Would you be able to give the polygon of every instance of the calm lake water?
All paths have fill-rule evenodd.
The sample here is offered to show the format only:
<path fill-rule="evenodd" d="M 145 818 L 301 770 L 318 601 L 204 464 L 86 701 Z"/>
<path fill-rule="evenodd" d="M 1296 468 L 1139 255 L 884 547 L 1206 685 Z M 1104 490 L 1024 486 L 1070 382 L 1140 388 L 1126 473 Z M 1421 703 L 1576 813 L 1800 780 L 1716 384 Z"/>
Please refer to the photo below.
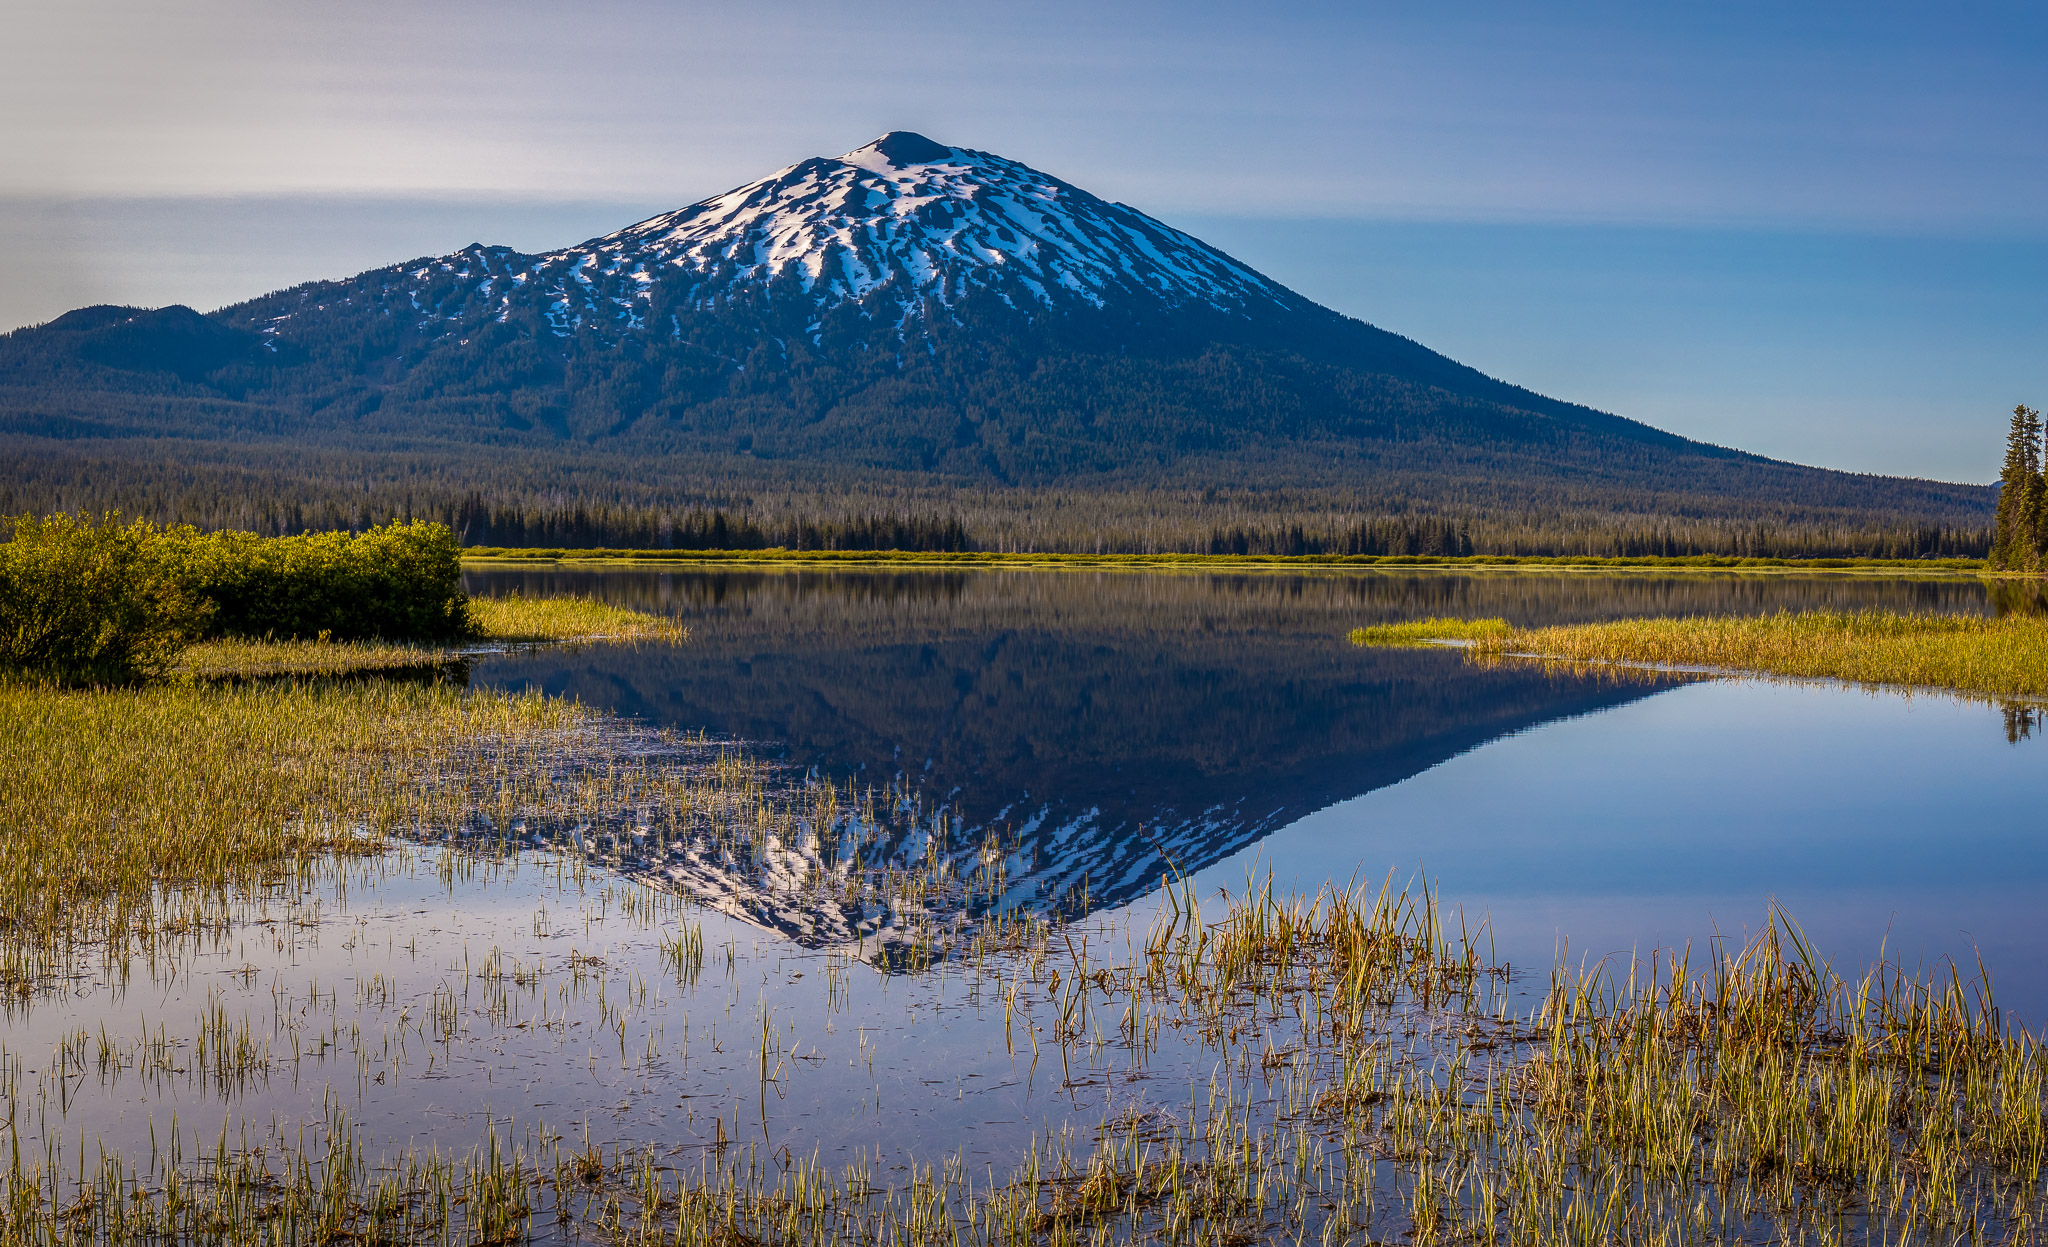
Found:
<path fill-rule="evenodd" d="M 1746 937 L 1777 902 L 1844 968 L 1884 956 L 1907 964 L 1985 958 L 2008 1010 L 2048 1017 L 2048 929 L 2041 920 L 2048 851 L 2042 823 L 2048 750 L 2025 707 L 1832 685 L 1649 674 L 1583 676 L 1524 666 L 1483 668 L 1446 649 L 1357 649 L 1344 638 L 1353 626 L 1436 615 L 1501 616 L 1523 626 L 1619 617 L 1822 608 L 1992 612 L 1982 582 L 1831 577 L 1385 573 L 1328 575 L 1056 572 L 492 571 L 470 573 L 473 592 L 580 592 L 689 620 L 693 636 L 683 647 L 594 646 L 491 658 L 474 669 L 478 683 L 543 689 L 655 722 L 742 740 L 821 773 L 910 781 L 975 840 L 991 833 L 1023 845 L 1039 895 L 1092 909 L 1141 904 L 1170 864 L 1233 891 L 1268 871 L 1287 888 L 1425 876 L 1474 923 L 1485 919 L 1499 956 L 1537 971 L 1567 947 L 1575 960 Z"/>

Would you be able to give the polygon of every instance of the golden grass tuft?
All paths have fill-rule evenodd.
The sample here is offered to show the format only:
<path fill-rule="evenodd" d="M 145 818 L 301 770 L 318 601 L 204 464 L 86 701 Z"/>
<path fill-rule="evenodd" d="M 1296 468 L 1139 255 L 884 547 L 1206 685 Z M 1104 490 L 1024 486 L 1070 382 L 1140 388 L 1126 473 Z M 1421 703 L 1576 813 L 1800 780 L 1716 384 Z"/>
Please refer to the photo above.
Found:
<path fill-rule="evenodd" d="M 515 641 L 623 639 L 677 641 L 688 638 L 687 628 L 673 619 L 614 606 L 582 595 L 531 597 L 517 595 L 473 598 L 470 606 L 484 638 Z"/>
<path fill-rule="evenodd" d="M 1358 628 L 1349 633 L 1352 643 L 1363 646 L 1386 646 L 1419 645 L 1448 640 L 1485 640 L 1508 635 L 1513 631 L 1505 619 L 1495 618 L 1464 620 L 1433 617 L 1425 620 Z"/>
<path fill-rule="evenodd" d="M 1434 620 L 1387 629 L 1359 629 L 1350 635 L 1355 644 L 1414 644 L 1433 639 L 1471 638 L 1474 656 L 1527 656 L 1568 661 L 1661 664 L 1808 678 L 1830 678 L 1877 685 L 1936 688 L 2003 697 L 2048 697 L 2048 618 L 2019 614 L 1998 618 L 1961 615 L 1910 615 L 1886 611 L 1816 611 L 1755 616 L 1643 619 L 1529 629 L 1503 629 L 1498 621 Z"/>
<path fill-rule="evenodd" d="M 375 642 L 270 641 L 233 638 L 198 643 L 185 650 L 172 674 L 204 679 L 243 677 L 325 676 L 428 668 L 449 661 L 446 652 L 412 645 Z"/>

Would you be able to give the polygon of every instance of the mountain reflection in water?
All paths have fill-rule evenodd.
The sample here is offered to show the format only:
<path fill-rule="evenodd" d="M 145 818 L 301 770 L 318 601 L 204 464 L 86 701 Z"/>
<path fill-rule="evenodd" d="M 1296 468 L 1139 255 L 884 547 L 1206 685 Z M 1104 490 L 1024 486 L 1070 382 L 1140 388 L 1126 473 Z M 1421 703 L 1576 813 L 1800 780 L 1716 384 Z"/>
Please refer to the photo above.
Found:
<path fill-rule="evenodd" d="M 530 651 L 478 664 L 479 684 L 537 688 L 655 723 L 749 742 L 793 764 L 835 778 L 915 790 L 922 808 L 945 815 L 954 851 L 975 852 L 992 837 L 1013 863 L 1002 905 L 1075 913 L 1126 902 L 1150 890 L 1168 870 L 1196 872 L 1316 810 L 1398 782 L 1494 738 L 1647 697 L 1690 678 L 1672 675 L 1589 676 L 1524 666 L 1480 667 L 1445 649 L 1357 649 L 1344 638 L 1356 625 L 1437 615 L 1495 616 L 1528 625 L 1633 615 L 1808 609 L 1988 610 L 1977 582 L 1679 576 L 1145 574 L 990 570 L 922 572 L 488 570 L 467 574 L 473 593 L 580 593 L 689 619 L 692 637 L 684 646 L 598 646 Z M 908 843 L 882 847 L 885 856 L 923 851 Z"/>

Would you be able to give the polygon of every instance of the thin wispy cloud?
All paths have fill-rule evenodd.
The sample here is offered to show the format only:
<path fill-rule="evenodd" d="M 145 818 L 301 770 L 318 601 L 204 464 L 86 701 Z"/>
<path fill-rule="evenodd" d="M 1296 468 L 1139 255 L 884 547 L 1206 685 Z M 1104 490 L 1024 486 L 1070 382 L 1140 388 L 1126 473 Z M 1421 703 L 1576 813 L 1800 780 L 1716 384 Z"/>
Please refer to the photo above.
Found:
<path fill-rule="evenodd" d="M 1896 229 L 2029 229 L 2048 223 L 2048 100 L 2036 69 L 2048 18 L 2020 6 L 1467 6 L 1452 14 L 1424 5 L 1248 7 L 1063 3 L 1024 9 L 944 5 L 431 4 L 281 5 L 220 0 L 193 5 L 73 3 L 22 15 L 19 61 L 1 81 L 0 190 L 81 195 L 450 190 L 687 201 L 758 173 L 765 163 L 842 150 L 888 127 L 911 126 L 1014 155 L 1158 209 L 1378 218 L 1809 224 Z"/>

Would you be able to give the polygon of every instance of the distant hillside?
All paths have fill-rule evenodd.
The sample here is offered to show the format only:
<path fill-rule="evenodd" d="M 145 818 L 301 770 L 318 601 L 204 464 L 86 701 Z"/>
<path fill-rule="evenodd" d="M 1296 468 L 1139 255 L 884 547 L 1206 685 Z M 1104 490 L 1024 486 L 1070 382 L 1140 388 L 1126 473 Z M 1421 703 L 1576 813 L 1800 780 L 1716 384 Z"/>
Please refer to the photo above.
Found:
<path fill-rule="evenodd" d="M 1685 522 L 1981 527 L 1993 506 L 1989 489 L 1810 469 L 1697 442 L 1494 380 L 1396 335 L 1327 310 L 1173 228 L 1012 161 L 897 132 L 837 159 L 810 159 L 731 192 L 564 250 L 534 256 L 485 245 L 289 290 L 216 312 L 91 308 L 0 338 L 0 433 L 15 449 L 15 496 L 161 496 L 260 480 L 308 498 L 404 492 L 422 505 L 470 491 L 527 502 L 547 496 L 646 505 L 867 498 L 880 507 L 1021 490 L 1243 498 L 1278 490 L 1295 510 L 1656 517 Z"/>

